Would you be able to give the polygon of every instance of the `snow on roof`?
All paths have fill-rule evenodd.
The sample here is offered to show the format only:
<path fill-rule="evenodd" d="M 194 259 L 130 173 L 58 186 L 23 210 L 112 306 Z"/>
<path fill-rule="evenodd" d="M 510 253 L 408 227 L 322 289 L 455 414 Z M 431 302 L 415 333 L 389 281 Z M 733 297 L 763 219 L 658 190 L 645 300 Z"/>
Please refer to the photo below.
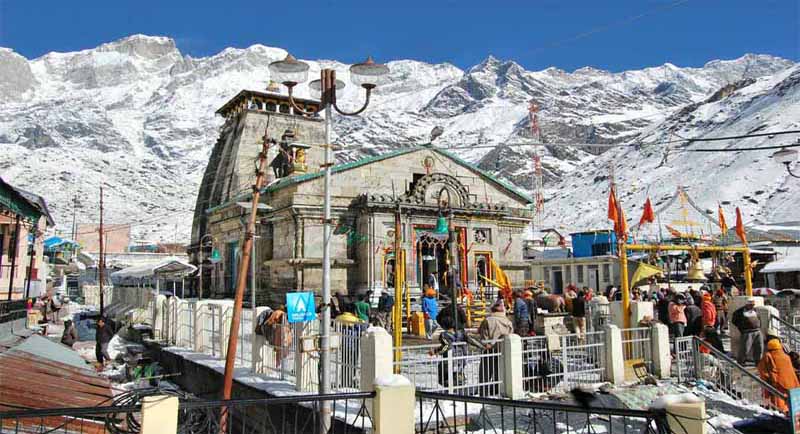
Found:
<path fill-rule="evenodd" d="M 776 261 L 768 263 L 767 265 L 762 268 L 761 273 L 768 273 L 791 272 L 796 272 L 800 271 L 800 255 L 795 255 L 791 256 L 788 256 Z"/>
<path fill-rule="evenodd" d="M 196 269 L 196 267 L 176 257 L 170 257 L 153 264 L 148 264 L 130 267 L 118 271 L 111 274 L 111 278 L 120 280 L 131 279 L 140 279 L 148 277 L 152 277 L 157 275 L 165 277 L 180 276 L 184 276 L 193 273 Z"/>

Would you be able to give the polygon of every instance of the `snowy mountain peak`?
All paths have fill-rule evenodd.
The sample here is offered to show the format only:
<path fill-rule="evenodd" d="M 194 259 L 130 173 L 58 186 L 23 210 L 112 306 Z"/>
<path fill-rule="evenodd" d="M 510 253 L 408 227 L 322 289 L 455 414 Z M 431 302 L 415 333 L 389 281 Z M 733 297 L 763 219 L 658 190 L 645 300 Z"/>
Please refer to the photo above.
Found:
<path fill-rule="evenodd" d="M 696 174 L 682 172 L 670 153 L 659 167 L 664 152 L 658 144 L 673 133 L 686 137 L 778 128 L 800 117 L 797 94 L 799 75 L 786 71 L 796 63 L 768 55 L 747 55 L 735 60 L 712 61 L 699 68 L 666 65 L 615 73 L 585 66 L 570 73 L 554 68 L 531 72 L 511 60 L 500 60 L 492 56 L 465 71 L 447 63 L 433 64 L 412 60 L 392 60 L 389 80 L 373 94 L 373 102 L 362 116 L 334 118 L 334 138 L 345 147 L 336 155 L 342 162 L 396 149 L 399 145 L 426 141 L 433 126 L 445 128 L 436 145 L 444 147 L 459 146 L 455 153 L 526 189 L 530 186 L 531 148 L 514 145 L 529 141 L 528 100 L 536 100 L 541 108 L 539 121 L 546 146 L 543 167 L 547 185 L 557 187 L 548 197 L 549 209 L 572 216 L 602 208 L 584 209 L 588 198 L 602 197 L 602 177 L 612 154 L 618 156 L 619 172 L 636 173 L 638 164 L 648 172 L 628 180 L 646 188 L 649 183 L 686 179 L 689 184 Z M 194 58 L 182 55 L 171 38 L 135 34 L 91 49 L 67 53 L 50 53 L 31 61 L 8 49 L 0 49 L 0 175 L 10 183 L 46 196 L 60 225 L 69 226 L 73 193 L 85 198 L 78 210 L 78 221 L 95 221 L 97 183 L 107 182 L 108 221 L 133 223 L 135 236 L 152 240 L 166 234 L 171 241 L 177 223 L 181 239 L 187 238 L 197 188 L 222 122 L 213 112 L 242 89 L 265 89 L 269 80 L 268 64 L 286 56 L 285 49 L 258 44 L 245 48 L 230 48 L 206 57 Z M 741 177 L 737 184 L 752 186 L 754 182 L 768 182 L 769 188 L 757 188 L 781 198 L 778 188 L 797 193 L 797 186 L 778 179 L 765 179 L 761 170 L 768 162 L 762 158 L 756 175 L 742 173 L 732 161 L 709 162 L 699 170 L 721 179 Z M 627 148 L 596 156 L 597 150 L 558 145 L 562 143 L 616 143 L 636 140 L 645 144 L 641 149 Z M 364 100 L 361 89 L 347 85 L 339 101 L 345 108 L 355 108 Z M 334 60 L 310 61 L 314 72 L 321 66 L 336 68 L 347 82 L 347 65 Z M 755 188 L 748 194 L 754 211 L 773 200 L 756 195 Z M 591 227 L 593 221 L 552 216 L 555 220 Z M 298 86 L 298 97 L 307 95 L 307 86 Z"/>

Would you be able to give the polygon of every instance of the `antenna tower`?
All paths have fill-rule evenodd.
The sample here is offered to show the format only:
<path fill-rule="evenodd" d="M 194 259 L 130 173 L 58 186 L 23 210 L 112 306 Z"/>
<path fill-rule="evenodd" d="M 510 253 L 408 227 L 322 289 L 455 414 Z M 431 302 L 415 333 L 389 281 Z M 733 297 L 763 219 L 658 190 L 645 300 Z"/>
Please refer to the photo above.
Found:
<path fill-rule="evenodd" d="M 542 144 L 541 135 L 538 119 L 539 106 L 531 99 L 528 110 L 529 112 L 530 136 L 534 140 L 533 155 L 533 173 L 532 178 L 533 200 L 532 233 L 541 228 L 542 215 L 544 210 L 544 194 L 542 164 L 542 158 L 544 154 L 544 149 Z"/>

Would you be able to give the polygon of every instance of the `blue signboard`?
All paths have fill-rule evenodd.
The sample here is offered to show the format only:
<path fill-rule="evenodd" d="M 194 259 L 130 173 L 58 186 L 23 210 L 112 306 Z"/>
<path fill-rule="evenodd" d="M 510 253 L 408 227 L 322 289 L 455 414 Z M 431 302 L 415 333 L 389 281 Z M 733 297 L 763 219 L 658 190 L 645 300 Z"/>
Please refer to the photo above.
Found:
<path fill-rule="evenodd" d="M 792 432 L 795 434 L 800 434 L 800 388 L 795 388 L 790 390 L 789 391 L 789 411 L 790 421 L 792 425 Z"/>
<path fill-rule="evenodd" d="M 289 323 L 306 322 L 316 319 L 314 296 L 312 292 L 294 292 L 292 293 L 287 293 L 286 298 L 287 314 Z"/>

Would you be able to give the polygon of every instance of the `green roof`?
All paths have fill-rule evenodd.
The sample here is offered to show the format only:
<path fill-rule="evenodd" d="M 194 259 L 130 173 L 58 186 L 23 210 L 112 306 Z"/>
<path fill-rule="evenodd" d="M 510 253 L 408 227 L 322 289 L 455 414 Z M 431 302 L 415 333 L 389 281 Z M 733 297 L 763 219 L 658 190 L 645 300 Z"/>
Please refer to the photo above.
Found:
<path fill-rule="evenodd" d="M 360 167 L 366 165 L 398 156 L 415 152 L 421 150 L 428 149 L 438 153 L 473 171 L 495 183 L 503 189 L 529 203 L 533 202 L 532 198 L 516 189 L 512 184 L 496 177 L 461 158 L 443 149 L 435 147 L 430 144 L 423 144 L 361 159 L 351 162 L 339 164 L 332 166 L 332 174 Z M 325 172 L 319 171 L 320 172 L 308 173 L 284 178 L 262 190 L 262 192 L 273 192 L 289 186 L 297 184 L 323 176 Z"/>
<path fill-rule="evenodd" d="M 355 161 L 333 165 L 331 169 L 333 174 L 353 169 L 377 162 L 426 149 L 436 152 L 452 160 L 466 168 L 488 179 L 506 191 L 528 203 L 533 203 L 533 198 L 515 188 L 511 183 L 496 177 L 461 158 L 443 149 L 435 147 L 428 143 L 360 159 Z M 303 174 L 285 177 L 262 189 L 261 193 L 268 193 L 278 191 L 285 188 L 324 176 L 324 171 Z M 227 206 L 231 203 L 252 198 L 251 193 L 235 198 L 225 203 L 207 209 L 205 213 L 208 213 Z"/>

